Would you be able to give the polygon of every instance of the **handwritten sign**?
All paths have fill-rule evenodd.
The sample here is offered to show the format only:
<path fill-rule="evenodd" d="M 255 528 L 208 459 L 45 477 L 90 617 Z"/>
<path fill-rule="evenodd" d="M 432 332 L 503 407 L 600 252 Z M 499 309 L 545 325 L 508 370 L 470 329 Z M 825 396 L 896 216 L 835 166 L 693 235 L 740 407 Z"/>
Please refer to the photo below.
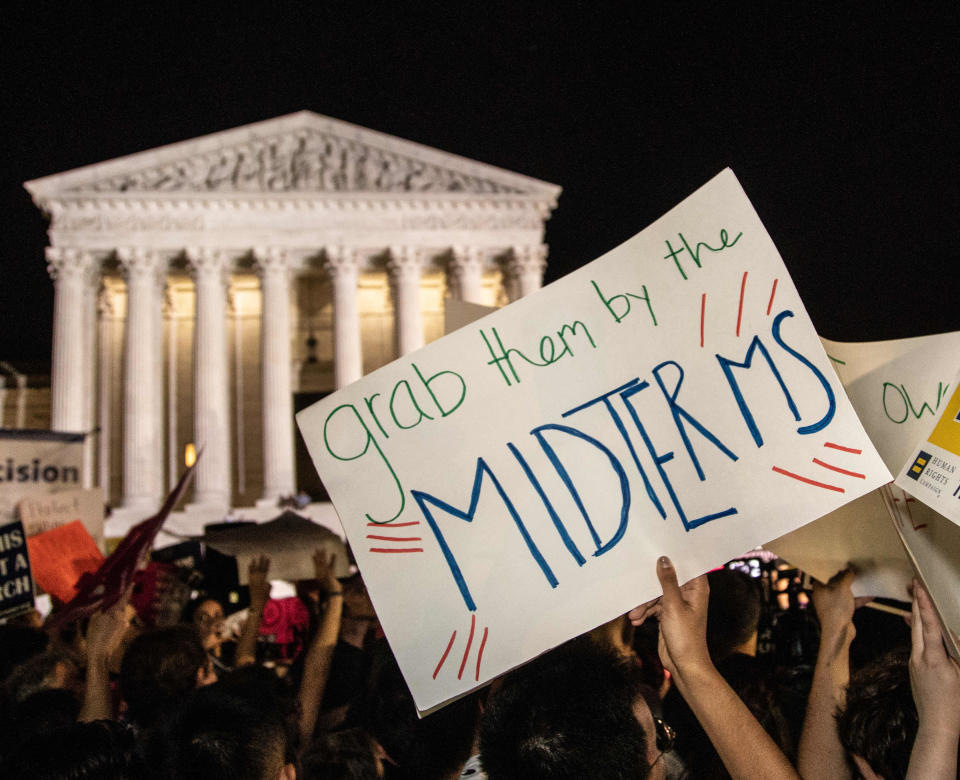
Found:
<path fill-rule="evenodd" d="M 953 390 L 933 422 L 932 429 L 913 450 L 895 481 L 896 485 L 925 503 L 937 512 L 960 524 L 960 373 L 953 380 Z"/>
<path fill-rule="evenodd" d="M 19 514 L 28 537 L 54 529 L 78 520 L 82 523 L 100 550 L 103 550 L 104 504 L 104 491 L 100 487 L 96 488 L 63 491 L 51 494 L 31 496 L 20 501 L 18 506 Z"/>
<path fill-rule="evenodd" d="M 897 473 L 950 394 L 951 380 L 949 366 L 960 351 L 960 332 L 914 338 L 860 343 L 821 340 L 851 402 L 888 469 Z M 914 573 L 886 510 L 898 504 L 906 522 L 921 511 L 915 499 L 899 490 L 885 495 L 878 490 L 786 536 L 763 546 L 824 582 L 851 562 L 858 573 L 853 586 L 855 595 L 869 595 L 905 599 Z"/>
<path fill-rule="evenodd" d="M 0 618 L 8 618 L 32 609 L 34 604 L 34 586 L 24 530 L 19 520 L 0 526 Z"/>
<path fill-rule="evenodd" d="M 299 413 L 297 422 L 350 541 L 380 619 L 419 709 L 425 712 L 660 593 L 653 562 L 661 554 L 672 556 L 684 580 L 804 524 L 890 480 L 888 473 L 849 405 L 778 253 L 732 172 L 726 170 L 633 239 L 555 283 L 382 368 Z"/>

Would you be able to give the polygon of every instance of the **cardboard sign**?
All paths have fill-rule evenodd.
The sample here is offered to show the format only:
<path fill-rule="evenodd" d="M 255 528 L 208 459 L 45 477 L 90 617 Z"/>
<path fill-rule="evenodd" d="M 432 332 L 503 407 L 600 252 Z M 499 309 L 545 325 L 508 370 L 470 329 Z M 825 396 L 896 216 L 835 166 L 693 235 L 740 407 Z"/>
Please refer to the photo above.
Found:
<path fill-rule="evenodd" d="M 49 431 L 0 429 L 0 523 L 10 522 L 15 519 L 15 508 L 23 498 L 47 494 L 60 490 L 78 489 L 82 486 L 84 434 L 62 433 Z"/>
<path fill-rule="evenodd" d="M 0 618 L 9 618 L 32 609 L 34 604 L 34 586 L 24 528 L 19 520 L 0 526 Z"/>
<path fill-rule="evenodd" d="M 960 352 L 960 332 L 878 342 L 850 343 L 821 340 L 858 416 L 889 470 L 897 472 L 950 394 L 949 368 Z M 874 595 L 905 600 L 914 572 L 888 516 L 889 498 L 879 493 L 860 499 L 764 547 L 825 583 L 849 562 L 853 563 L 857 574 L 853 587 L 854 595 Z M 908 502 L 907 511 L 915 500 L 906 496 Z"/>
<path fill-rule="evenodd" d="M 32 496 L 21 500 L 18 505 L 19 515 L 28 537 L 63 526 L 74 521 L 80 521 L 94 541 L 100 551 L 103 551 L 104 505 L 104 489 L 98 488 L 71 490 L 45 495 Z"/>
<path fill-rule="evenodd" d="M 104 557 L 81 521 L 77 520 L 27 538 L 27 543 L 30 553 L 35 581 L 44 591 L 53 595 L 61 602 L 69 602 L 77 592 L 75 586 L 83 575 L 95 572 L 104 561 Z"/>
<path fill-rule="evenodd" d="M 328 529 L 290 511 L 286 511 L 276 519 L 262 524 L 222 525 L 215 531 L 209 531 L 200 541 L 226 555 L 236 556 L 240 585 L 248 584 L 250 560 L 261 555 L 267 555 L 270 559 L 269 575 L 271 579 L 280 579 L 292 581 L 310 579 L 315 576 L 312 554 L 315 549 L 323 548 L 328 555 L 336 555 L 334 574 L 339 577 L 348 577 L 350 566 L 345 546 L 339 536 Z"/>
<path fill-rule="evenodd" d="M 919 499 L 940 514 L 960 525 L 960 373 L 954 379 L 952 392 L 940 410 L 929 433 L 913 451 L 900 470 L 895 482 L 897 486 Z"/>
<path fill-rule="evenodd" d="M 661 593 L 654 566 L 658 555 L 670 555 L 683 581 L 792 530 L 889 481 L 890 477 L 847 400 L 778 253 L 732 172 L 726 170 L 636 237 L 555 283 L 380 369 L 298 414 L 299 428 L 338 512 L 380 619 L 419 709 L 425 712 Z"/>

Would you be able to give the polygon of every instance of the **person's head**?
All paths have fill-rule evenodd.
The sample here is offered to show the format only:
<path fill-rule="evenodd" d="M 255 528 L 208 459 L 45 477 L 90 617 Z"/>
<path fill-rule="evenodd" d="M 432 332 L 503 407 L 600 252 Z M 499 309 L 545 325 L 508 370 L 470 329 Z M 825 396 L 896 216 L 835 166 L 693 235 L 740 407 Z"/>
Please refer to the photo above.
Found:
<path fill-rule="evenodd" d="M 847 689 L 846 704 L 837 715 L 837 726 L 841 742 L 862 776 L 866 778 L 878 777 L 887 780 L 905 777 L 912 747 L 918 726 L 918 718 L 911 691 L 908 666 L 908 655 L 902 650 L 881 657 L 853 675 Z"/>
<path fill-rule="evenodd" d="M 481 760 L 490 780 L 589 777 L 599 780 L 649 777 L 652 765 L 660 772 L 663 761 L 659 761 L 653 718 L 643 697 L 638 666 L 623 662 L 613 651 L 591 642 L 574 641 L 554 650 L 509 675 L 490 701 L 480 726 Z"/>
<path fill-rule="evenodd" d="M 223 608 L 219 601 L 212 599 L 203 599 L 195 604 L 192 610 L 191 621 L 201 639 L 204 649 L 209 650 L 221 643 L 225 617 Z"/>
<path fill-rule="evenodd" d="M 193 627 L 183 625 L 143 633 L 131 643 L 124 656 L 121 667 L 121 689 L 128 706 L 131 719 L 146 726 L 165 710 L 175 705 L 188 693 L 198 687 L 215 680 L 209 660 Z"/>
<path fill-rule="evenodd" d="M 751 655 L 755 654 L 757 633 L 761 610 L 761 594 L 755 580 L 743 572 L 727 569 L 720 569 L 708 573 L 710 591 L 708 608 L 707 643 L 711 657 L 715 664 L 733 653 L 739 652 Z"/>
<path fill-rule="evenodd" d="M 368 780 L 385 777 L 382 759 L 383 751 L 373 738 L 359 727 L 322 733 L 316 738 L 304 756 L 302 762 L 303 780 Z"/>
<path fill-rule="evenodd" d="M 4 687 L 6 695 L 12 703 L 19 703 L 37 692 L 50 689 L 67 690 L 79 694 L 80 690 L 80 682 L 79 669 L 73 659 L 64 652 L 53 649 L 48 649 L 29 658 L 14 669 L 6 681 Z"/>
<path fill-rule="evenodd" d="M 88 723 L 71 723 L 51 732 L 39 732 L 21 742 L 15 751 L 0 766 L 0 776 L 12 778 L 32 778 L 36 780 L 61 780 L 66 777 L 75 780 L 131 780 L 138 775 L 133 768 L 134 736 L 127 728 L 114 722 L 101 720 Z"/>
<path fill-rule="evenodd" d="M 191 694 L 178 710 L 156 722 L 144 739 L 145 776 L 153 778 L 177 778 L 181 780 L 294 780 L 296 776 L 295 765 L 288 761 L 289 752 L 284 724 L 273 707 L 262 707 L 215 684 L 198 690 Z"/>

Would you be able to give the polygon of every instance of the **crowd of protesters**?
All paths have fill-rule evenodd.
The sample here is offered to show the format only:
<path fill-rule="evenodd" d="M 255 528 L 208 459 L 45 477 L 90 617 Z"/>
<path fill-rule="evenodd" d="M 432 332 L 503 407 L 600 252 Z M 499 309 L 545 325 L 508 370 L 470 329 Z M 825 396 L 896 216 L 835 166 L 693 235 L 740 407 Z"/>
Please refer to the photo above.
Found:
<path fill-rule="evenodd" d="M 271 780 L 301 778 L 417 778 L 421 780 L 575 778 L 923 778 L 956 778 L 960 730 L 960 667 L 948 654 L 930 596 L 914 582 L 911 625 L 900 648 L 892 631 L 887 642 L 857 652 L 852 572 L 842 572 L 827 584 L 815 584 L 805 614 L 814 648 L 806 664 L 788 646 L 805 641 L 802 630 L 779 637 L 777 652 L 757 653 L 763 599 L 755 579 L 726 567 L 681 585 L 668 558 L 656 561 L 662 596 L 530 662 L 491 684 L 421 719 L 379 626 L 360 574 L 335 578 L 333 557 L 319 550 L 313 556 L 315 579 L 298 583 L 295 597 L 270 600 L 270 560 L 261 556 L 249 564 L 249 607 L 237 619 L 225 617 L 226 605 L 197 587 L 168 619 L 146 622 L 126 599 L 80 623 L 46 632 L 33 614 L 0 625 L 0 778 L 179 778 Z"/>

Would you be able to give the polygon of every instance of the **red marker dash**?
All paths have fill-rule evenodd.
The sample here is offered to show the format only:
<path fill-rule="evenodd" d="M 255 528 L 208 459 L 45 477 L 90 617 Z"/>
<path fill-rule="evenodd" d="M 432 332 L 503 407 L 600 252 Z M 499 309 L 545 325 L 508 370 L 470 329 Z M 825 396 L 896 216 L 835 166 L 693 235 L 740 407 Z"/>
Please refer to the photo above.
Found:
<path fill-rule="evenodd" d="M 420 524 L 419 520 L 410 522 L 396 523 L 368 523 L 367 527 L 384 528 L 393 528 L 414 526 Z"/>
<path fill-rule="evenodd" d="M 746 281 L 748 276 L 748 272 L 744 271 L 742 279 L 740 293 L 737 322 L 736 331 L 736 337 L 740 336 L 741 323 Z"/>
<path fill-rule="evenodd" d="M 778 279 L 775 279 L 773 283 L 770 296 L 766 313 L 769 316 L 771 312 L 776 290 L 777 289 Z"/>
<path fill-rule="evenodd" d="M 705 310 L 706 293 L 703 293 L 701 297 L 700 327 L 700 347 L 703 348 L 704 346 L 704 332 Z"/>
<path fill-rule="evenodd" d="M 388 541 L 407 542 L 422 541 L 422 537 L 394 537 L 368 534 L 365 538 L 376 540 Z"/>
<path fill-rule="evenodd" d="M 368 552 L 377 553 L 411 553 L 424 552 L 423 548 L 370 548 Z"/>
<path fill-rule="evenodd" d="M 843 488 L 816 481 L 799 475 L 776 466 L 772 466 L 773 471 L 811 485 L 838 492 L 845 493 Z"/>
<path fill-rule="evenodd" d="M 483 654 L 488 635 L 488 627 L 485 627 L 483 633 L 478 652 L 478 656 L 476 664 L 476 668 L 475 681 L 479 681 L 479 677 L 482 659 Z"/>
<path fill-rule="evenodd" d="M 841 474 L 861 479 L 865 479 L 865 474 L 860 473 L 844 469 L 827 463 L 822 461 L 817 458 L 813 458 L 813 463 L 820 466 Z"/>
<path fill-rule="evenodd" d="M 862 454 L 862 450 L 848 447 L 840 445 L 830 442 L 826 442 L 823 446 L 829 448 L 835 449 L 837 450 L 854 454 Z"/>
<path fill-rule="evenodd" d="M 476 615 L 472 612 L 471 617 L 471 625 L 467 644 L 459 670 L 457 675 L 458 679 L 462 679 L 462 675 L 469 655 L 475 630 Z"/>
<path fill-rule="evenodd" d="M 447 658 L 456 637 L 457 632 L 454 629 L 447 646 L 433 673 L 433 679 L 436 679 L 437 676 L 444 663 Z"/>

